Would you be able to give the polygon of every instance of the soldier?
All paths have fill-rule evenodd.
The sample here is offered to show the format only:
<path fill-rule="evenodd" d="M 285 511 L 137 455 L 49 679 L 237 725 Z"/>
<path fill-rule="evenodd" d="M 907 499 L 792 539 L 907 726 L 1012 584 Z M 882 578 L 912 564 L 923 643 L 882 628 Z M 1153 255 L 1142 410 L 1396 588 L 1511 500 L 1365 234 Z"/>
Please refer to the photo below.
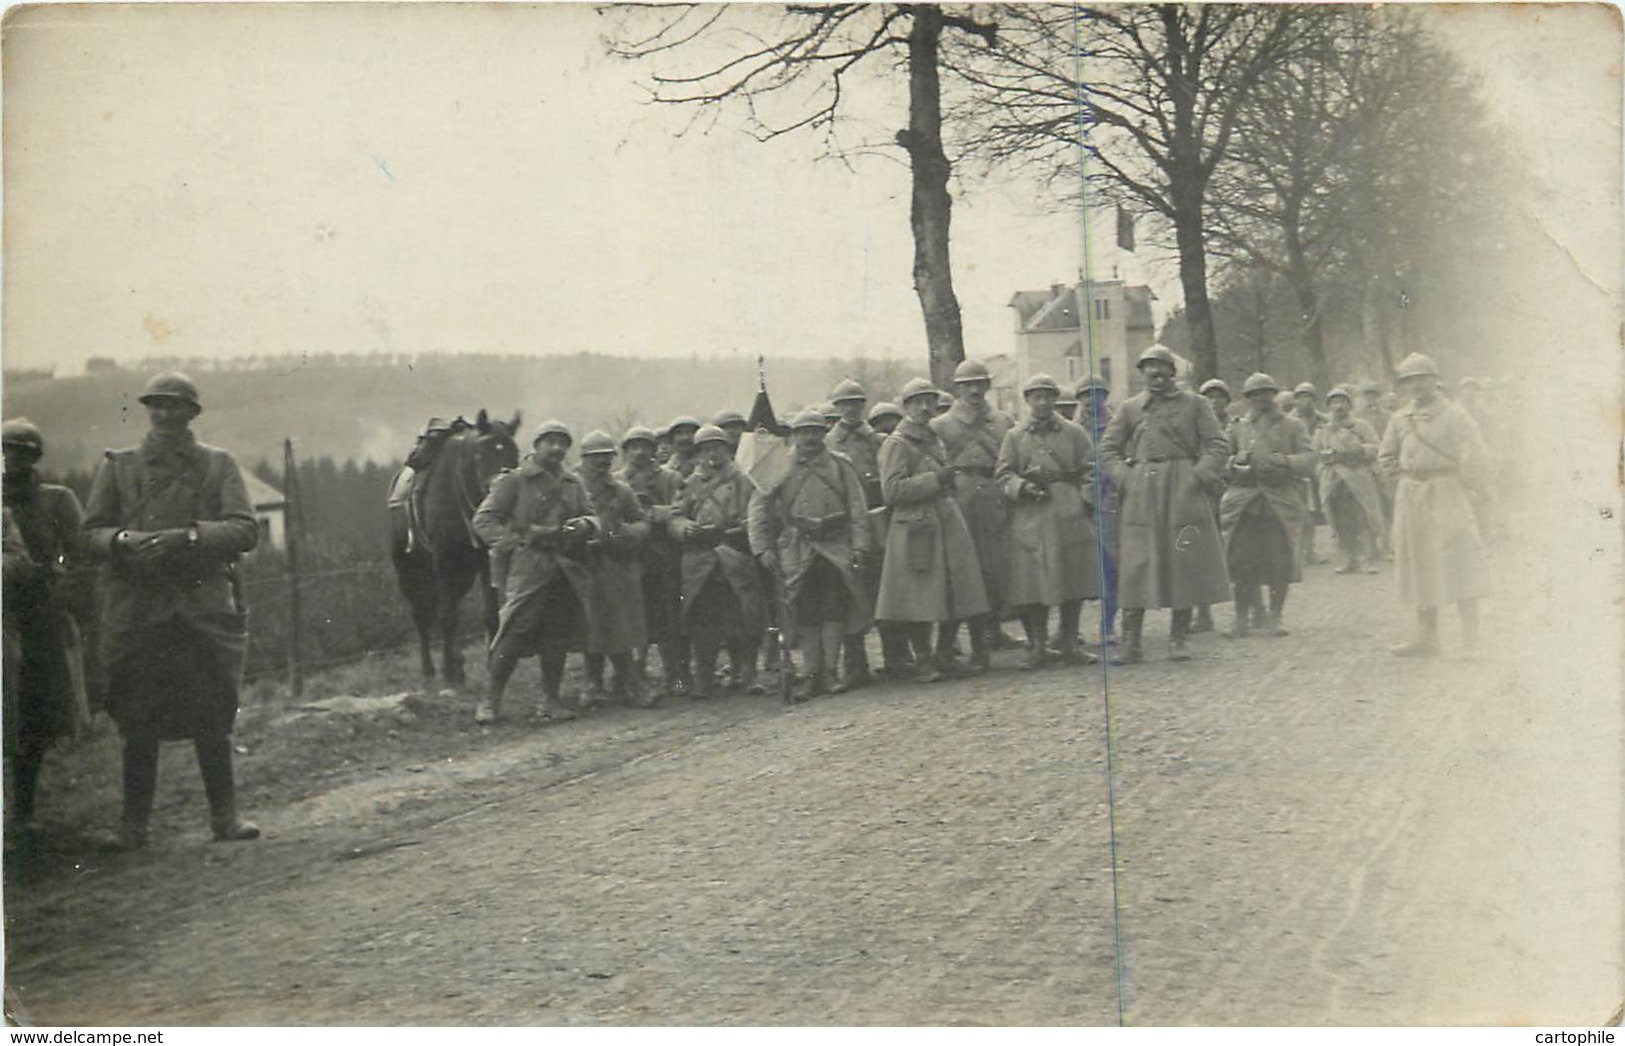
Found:
<path fill-rule="evenodd" d="M 259 531 L 241 474 L 230 452 L 199 443 L 189 427 L 202 409 L 196 384 L 180 373 L 166 373 L 150 380 L 138 399 L 147 409 L 151 429 L 141 445 L 108 453 L 95 471 L 82 530 L 86 552 L 104 563 L 100 632 L 108 689 L 106 704 L 123 737 L 123 810 L 115 845 L 128 850 L 145 846 L 156 783 L 160 740 L 192 740 L 210 809 L 212 834 L 217 842 L 255 839 L 259 828 L 237 817 L 231 739 L 247 643 L 246 615 L 235 570 L 236 558 L 256 547 Z"/>
<path fill-rule="evenodd" d="M 1187 639 L 1193 606 L 1222 601 L 1230 596 L 1223 551 L 1208 496 L 1219 486 L 1228 446 L 1209 402 L 1197 393 L 1179 388 L 1175 383 L 1176 361 L 1170 349 L 1153 345 L 1137 361 L 1147 389 L 1123 404 L 1114 414 L 1100 442 L 1100 461 L 1121 493 L 1118 544 L 1118 600 L 1123 609 L 1123 646 L 1113 663 L 1132 664 L 1143 660 L 1142 636 L 1145 610 L 1151 608 L 1172 607 L 1170 646 L 1173 660 L 1189 660 Z"/>
<path fill-rule="evenodd" d="M 68 569 L 78 554 L 82 521 L 81 505 L 69 488 L 43 482 L 34 468 L 44 453 L 43 433 L 31 422 L 20 417 L 0 424 L 4 456 L 3 502 L 7 514 L 16 527 L 31 569 L 5 588 L 4 612 L 7 632 L 17 637 L 19 658 L 8 666 L 7 699 L 4 709 L 4 755 L 9 772 L 4 812 L 11 827 L 27 826 L 33 817 L 38 776 L 46 751 L 59 738 L 72 736 L 76 726 L 75 673 L 83 681 L 78 629 L 66 588 Z"/>
<path fill-rule="evenodd" d="M 696 667 L 692 697 L 700 699 L 712 697 L 719 646 L 727 645 L 731 664 L 738 673 L 737 684 L 753 695 L 765 692 L 757 680 L 755 661 L 766 619 L 759 572 L 747 537 L 749 500 L 755 488 L 750 479 L 735 466 L 726 434 L 718 426 L 703 426 L 694 440 L 701 461 L 684 485 L 669 522 L 669 533 L 682 547 L 682 626 L 693 649 Z"/>
<path fill-rule="evenodd" d="M 859 477 L 850 463 L 829 453 L 824 441 L 827 429 L 821 413 L 807 409 L 792 420 L 792 462 L 788 474 L 775 487 L 752 495 L 748 517 L 749 542 L 763 566 L 785 586 L 786 600 L 798 626 L 808 682 L 803 697 L 843 692 L 846 686 L 830 677 L 830 663 L 843 637 L 864 631 L 871 621 L 868 598 L 858 577 L 872 551 L 872 536 Z"/>
<path fill-rule="evenodd" d="M 1228 436 L 1234 421 L 1230 412 L 1232 396 L 1229 386 L 1219 378 L 1212 378 L 1203 383 L 1199 390 L 1212 406 L 1222 431 Z M 1191 630 L 1193 634 L 1211 632 L 1214 628 L 1210 604 L 1196 607 L 1196 615 Z M 1217 519 L 1223 491 L 1222 489 L 1211 496 L 1214 513 Z"/>
<path fill-rule="evenodd" d="M 1288 635 L 1281 618 L 1290 583 L 1301 580 L 1302 522 L 1307 512 L 1303 479 L 1314 470 L 1315 457 L 1309 436 L 1298 418 L 1279 412 L 1276 381 L 1265 373 L 1255 373 L 1244 382 L 1243 393 L 1249 404 L 1249 413 L 1236 421 L 1229 434 L 1229 481 L 1221 501 L 1220 522 L 1226 548 L 1226 564 L 1235 588 L 1235 625 L 1226 635 L 1237 639 L 1250 634 L 1252 609 L 1260 605 L 1262 586 L 1270 590 L 1266 629 L 1274 636 Z"/>
<path fill-rule="evenodd" d="M 1003 439 L 1014 425 L 1014 419 L 986 402 L 992 379 L 984 363 L 968 359 L 957 366 L 954 377 L 959 398 L 951 409 L 932 423 L 947 450 L 950 463 L 956 470 L 955 499 L 972 534 L 990 608 L 989 615 L 965 621 L 973 652 L 968 667 L 974 672 L 986 671 L 1003 607 L 1004 580 L 1007 568 L 1008 506 L 994 473 Z M 957 623 L 944 626 L 957 631 Z"/>
<path fill-rule="evenodd" d="M 832 452 L 845 456 L 857 470 L 863 487 L 867 509 L 871 514 L 880 511 L 884 504 L 879 473 L 878 456 L 882 438 L 863 420 L 867 394 L 862 385 L 853 379 L 845 379 L 831 393 L 831 403 L 839 415 L 826 436 L 826 444 Z M 844 642 L 845 682 L 849 689 L 856 689 L 871 682 L 865 634 L 846 637 Z M 897 674 L 904 655 L 900 646 L 907 640 L 888 626 L 882 626 L 883 663 L 887 677 Z M 876 555 L 870 558 L 860 579 L 869 595 L 872 614 L 880 582 L 881 563 Z"/>
<path fill-rule="evenodd" d="M 1379 385 L 1375 382 L 1366 381 L 1359 386 L 1360 400 L 1354 411 L 1355 417 L 1368 423 L 1377 434 L 1380 441 L 1392 412 L 1384 406 L 1382 393 Z"/>
<path fill-rule="evenodd" d="M 636 425 L 626 431 L 621 444 L 624 464 L 616 477 L 633 492 L 651 524 L 650 534 L 642 548 L 642 587 L 646 636 L 659 649 L 665 690 L 675 694 L 686 694 L 691 683 L 680 625 L 680 550 L 670 536 L 668 525 L 672 506 L 677 500 L 683 481 L 675 471 L 654 464 L 657 441 L 653 431 Z"/>
<path fill-rule="evenodd" d="M 1367 573 L 1377 574 L 1375 560 L 1385 546 L 1382 500 L 1373 465 L 1381 442 L 1369 424 L 1353 416 L 1351 389 L 1339 385 L 1326 395 L 1330 416 L 1317 432 L 1312 443 L 1318 455 L 1321 492 L 1334 535 L 1344 559 L 1334 570 L 1340 574 L 1360 572 L 1362 547 L 1372 556 L 1365 568 Z"/>
<path fill-rule="evenodd" d="M 1302 561 L 1311 564 L 1319 564 L 1325 561 L 1315 550 L 1316 528 L 1326 522 L 1322 503 L 1318 477 L 1312 473 L 1306 481 L 1308 510 L 1302 525 L 1303 533 L 1299 541 L 1303 550 Z M 1304 381 L 1293 390 L 1291 412 L 1302 424 L 1308 436 L 1312 440 L 1319 428 L 1326 420 L 1326 416 L 1318 410 L 1319 392 L 1313 383 Z"/>
<path fill-rule="evenodd" d="M 1097 506 L 1097 529 L 1101 550 L 1102 567 L 1101 648 L 1107 647 L 1115 637 L 1117 601 L 1118 517 L 1120 494 L 1105 469 L 1097 469 L 1095 479 L 1098 489 Z M 1082 425 L 1090 436 L 1098 456 L 1104 433 L 1113 413 L 1109 403 L 1109 388 L 1099 376 L 1092 376 L 1079 386 L 1078 395 L 1082 404 Z"/>
<path fill-rule="evenodd" d="M 641 584 L 643 544 L 651 531 L 647 516 L 633 490 L 613 475 L 617 444 L 609 434 L 596 430 L 583 437 L 579 473 L 588 501 L 595 534 L 585 543 L 593 590 L 586 604 L 586 692 L 583 704 L 605 704 L 608 695 L 603 685 L 604 659 L 608 658 L 615 668 L 616 688 L 634 706 L 649 707 L 651 702 L 641 674 L 632 661 L 634 653 L 641 653 L 648 645 Z"/>
<path fill-rule="evenodd" d="M 544 692 L 533 713 L 539 722 L 573 719 L 576 712 L 562 703 L 560 689 L 568 650 L 583 648 L 587 601 L 591 598 L 592 580 L 585 561 L 587 540 L 593 533 L 586 493 L 579 478 L 562 465 L 573 439 L 568 427 L 555 419 L 540 424 L 533 439 L 533 450 L 516 470 L 498 473 L 472 520 L 475 531 L 488 546 L 516 543 L 510 560 L 497 634 L 492 640 L 489 657 L 489 691 L 474 713 L 477 724 L 497 722 L 506 688 L 521 656 L 539 654 Z"/>
<path fill-rule="evenodd" d="M 669 426 L 661 426 L 653 430 L 656 441 L 656 448 L 653 462 L 662 467 L 668 467 L 672 454 L 672 448 L 669 430 Z"/>
<path fill-rule="evenodd" d="M 903 411 L 897 405 L 890 402 L 882 401 L 871 408 L 868 415 L 868 421 L 871 428 L 883 438 L 891 434 L 899 425 L 903 418 Z"/>
<path fill-rule="evenodd" d="M 1478 632 L 1478 599 L 1488 594 L 1488 567 L 1468 491 L 1483 480 L 1488 454 L 1476 425 L 1461 406 L 1439 395 L 1436 365 L 1429 356 L 1413 352 L 1396 367 L 1399 389 L 1411 402 L 1395 414 L 1383 436 L 1378 455 L 1379 468 L 1397 475 L 1394 505 L 1393 540 L 1401 603 L 1418 608 L 1419 633 L 1415 639 L 1392 649 L 1395 655 L 1409 657 L 1438 655 L 1438 607 L 1454 601 L 1460 613 L 1464 648 L 1475 650 Z"/>
<path fill-rule="evenodd" d="M 881 483 L 890 514 L 876 610 L 884 635 L 890 625 L 906 629 L 915 653 L 918 682 L 937 682 L 953 671 L 952 627 L 959 620 L 985 614 L 988 606 L 973 541 L 954 497 L 956 473 L 948 463 L 947 451 L 930 422 L 937 400 L 935 388 L 924 378 L 909 381 L 901 392 L 906 416 L 884 442 L 880 454 Z M 938 646 L 933 660 L 930 631 L 932 623 L 938 623 Z"/>
<path fill-rule="evenodd" d="M 451 424 L 438 417 L 431 417 L 422 433 L 416 437 L 413 448 L 408 452 L 403 466 L 391 482 L 388 501 L 395 547 L 408 554 L 415 552 L 422 541 L 422 489 L 416 481 L 436 460 L 447 438 L 453 430 Z"/>
<path fill-rule="evenodd" d="M 1077 649 L 1077 634 L 1082 600 L 1098 598 L 1100 590 L 1094 518 L 1094 444 L 1084 429 L 1054 413 L 1060 386 L 1047 374 L 1034 375 L 1022 388 L 1031 416 L 1010 430 L 1002 442 L 995 475 L 1011 505 L 1010 558 L 1005 601 L 1018 610 L 1027 635 L 1029 651 L 1020 666 L 1023 671 L 1042 668 L 1048 659 L 1048 607 L 1059 606 L 1059 660 L 1071 664 L 1099 660 Z"/>
<path fill-rule="evenodd" d="M 667 425 L 667 432 L 671 447 L 670 459 L 664 464 L 678 473 L 685 480 L 698 463 L 693 444 L 693 439 L 700 426 L 698 420 L 690 416 L 678 416 Z"/>
<path fill-rule="evenodd" d="M 748 427 L 748 420 L 740 411 L 732 409 L 723 409 L 714 416 L 712 424 L 722 430 L 729 448 L 730 456 L 735 456 L 743 435 Z"/>
<path fill-rule="evenodd" d="M 1055 406 L 1055 412 L 1065 420 L 1077 423 L 1080 401 L 1076 392 L 1070 389 L 1064 389 L 1057 400 Z"/>
<path fill-rule="evenodd" d="M 939 417 L 947 414 L 952 408 L 956 401 L 952 395 L 945 391 L 938 390 L 938 399 L 934 414 Z"/>

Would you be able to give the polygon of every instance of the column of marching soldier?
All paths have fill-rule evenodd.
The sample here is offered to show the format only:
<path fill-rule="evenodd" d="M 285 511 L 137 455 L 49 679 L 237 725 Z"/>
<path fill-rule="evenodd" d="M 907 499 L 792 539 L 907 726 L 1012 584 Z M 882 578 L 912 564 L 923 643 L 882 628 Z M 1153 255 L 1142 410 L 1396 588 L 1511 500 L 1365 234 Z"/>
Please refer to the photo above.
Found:
<path fill-rule="evenodd" d="M 564 465 L 575 440 L 562 422 L 543 422 L 519 468 L 496 474 L 472 524 L 492 554 L 502 605 L 477 721 L 497 722 L 515 665 L 538 654 L 543 681 L 534 719 L 563 720 L 616 692 L 635 705 L 652 705 L 644 655 L 656 647 L 667 693 L 703 699 L 713 693 L 726 652 L 726 685 L 761 694 L 757 664 L 769 620 L 801 651 L 799 700 L 870 684 L 866 634 L 878 630 L 882 677 L 932 682 L 987 672 L 993 650 L 1021 645 L 1020 668 L 1143 661 L 1145 612 L 1169 608 L 1168 657 L 1189 661 L 1189 635 L 1212 629 L 1212 604 L 1234 601 L 1229 637 L 1287 634 L 1282 618 L 1290 584 L 1301 579 L 1319 517 L 1329 517 L 1342 556 L 1338 573 L 1374 572 L 1379 559 L 1394 559 L 1399 599 L 1417 612 L 1417 635 L 1392 651 L 1407 658 L 1437 655 L 1439 607 L 1457 604 L 1466 650 L 1477 642 L 1477 603 L 1488 581 L 1480 526 L 1494 527 L 1493 463 L 1467 405 L 1479 383 L 1464 378 L 1456 401 L 1445 397 L 1432 359 L 1413 353 L 1395 369 L 1403 406 L 1392 410 L 1374 384 L 1332 388 L 1323 402 L 1307 382 L 1288 393 L 1265 373 L 1245 380 L 1245 410 L 1233 416 L 1230 387 L 1213 379 L 1193 393 L 1178 382 L 1175 356 L 1156 345 L 1137 361 L 1145 390 L 1111 410 L 1102 381 L 1089 378 L 1073 396 L 1044 374 L 1023 385 L 1027 416 L 1020 422 L 989 404 L 990 372 L 974 359 L 957 367 L 952 397 L 921 378 L 906 383 L 897 403 L 872 406 L 857 381 L 842 381 L 826 407 L 802 411 L 789 420 L 789 464 L 761 487 L 734 462 L 747 419 L 727 410 L 708 424 L 680 416 L 659 432 L 635 426 L 618 440 L 598 430 L 581 438 L 577 470 Z M 142 391 L 152 428 L 140 446 L 106 453 L 83 513 L 71 492 L 37 480 L 44 435 L 24 418 L 4 422 L 7 825 L 27 825 L 44 751 L 73 728 L 67 649 L 74 627 L 53 588 L 74 556 L 102 561 L 99 640 L 110 688 L 105 703 L 123 737 L 123 812 L 110 846 L 145 846 L 162 739 L 194 743 L 217 841 L 255 839 L 259 829 L 236 815 L 230 741 L 246 644 L 245 609 L 230 563 L 256 545 L 258 529 L 237 465 L 228 452 L 198 443 L 190 424 L 203 408 L 194 382 L 165 373 Z M 586 685 L 576 701 L 560 692 L 568 652 L 584 652 Z M 1082 606 L 1100 599 L 1098 645 L 1081 641 Z M 1000 622 L 1019 620 L 1026 642 L 1005 638 Z"/>

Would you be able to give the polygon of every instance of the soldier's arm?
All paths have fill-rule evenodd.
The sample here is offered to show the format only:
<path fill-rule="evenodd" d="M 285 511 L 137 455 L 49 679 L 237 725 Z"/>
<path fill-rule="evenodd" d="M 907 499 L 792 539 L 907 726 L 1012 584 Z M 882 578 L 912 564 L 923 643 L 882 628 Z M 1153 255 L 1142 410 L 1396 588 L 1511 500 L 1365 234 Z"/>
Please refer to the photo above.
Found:
<path fill-rule="evenodd" d="M 495 548 L 507 538 L 516 496 L 514 482 L 517 472 L 501 472 L 493 478 L 489 490 L 476 510 L 472 519 L 472 526 L 475 532 L 488 547 Z"/>
<path fill-rule="evenodd" d="M 119 467 L 109 453 L 98 464 L 93 477 L 81 530 L 82 536 L 81 549 L 91 558 L 104 560 L 112 558 L 114 551 L 114 539 L 123 528 L 123 515 L 116 472 Z"/>
<path fill-rule="evenodd" d="M 630 489 L 623 486 L 618 491 L 621 518 L 623 522 L 619 532 L 621 536 L 629 542 L 640 544 L 650 536 L 652 530 L 648 515 Z"/>
<path fill-rule="evenodd" d="M 221 477 L 220 518 L 216 520 L 198 520 L 195 524 L 198 535 L 198 547 L 204 552 L 224 557 L 252 551 L 258 545 L 259 529 L 240 469 L 233 458 L 225 455 Z"/>
<path fill-rule="evenodd" d="M 994 478 L 1005 498 L 1012 502 L 1018 501 L 1028 481 L 1019 474 L 1024 466 L 1018 439 L 1013 430 L 1005 433 L 1001 441 L 994 472 Z"/>
<path fill-rule="evenodd" d="M 1200 457 L 1195 466 L 1195 471 L 1204 482 L 1217 483 L 1221 481 L 1224 468 L 1229 456 L 1229 445 L 1210 402 L 1205 397 L 1197 397 L 1195 417 Z"/>
<path fill-rule="evenodd" d="M 1379 445 L 1377 459 L 1378 469 L 1387 474 L 1393 474 L 1399 471 L 1401 447 L 1401 425 L 1396 416 L 1387 423 Z"/>
<path fill-rule="evenodd" d="M 1354 430 L 1359 437 L 1364 457 L 1367 462 L 1375 461 L 1377 456 L 1380 444 L 1380 439 L 1374 427 L 1368 422 L 1362 419 L 1355 419 Z"/>
<path fill-rule="evenodd" d="M 747 511 L 747 533 L 750 546 L 758 555 L 776 550 L 775 516 L 773 497 L 758 490 L 751 494 Z"/>
<path fill-rule="evenodd" d="M 847 459 L 842 457 L 840 470 L 846 495 L 850 547 L 856 552 L 866 554 L 873 549 L 873 533 L 868 521 L 867 500 L 864 493 L 861 478 L 856 467 Z"/>
<path fill-rule="evenodd" d="M 1295 425 L 1290 437 L 1287 451 L 1285 455 L 1290 473 L 1301 479 L 1308 479 L 1314 475 L 1317 461 L 1317 457 L 1305 427 L 1300 423 Z"/>
<path fill-rule="evenodd" d="M 943 487 L 936 471 L 929 471 L 911 476 L 908 451 L 900 438 L 882 443 L 879 456 L 879 468 L 883 499 L 887 505 L 906 505 L 934 500 L 943 493 Z"/>
<path fill-rule="evenodd" d="M 1085 503 L 1093 506 L 1096 500 L 1095 481 L 1095 446 L 1090 434 L 1082 425 L 1077 425 L 1072 437 L 1080 474 L 1080 485 Z"/>
<path fill-rule="evenodd" d="M 1126 402 L 1110 418 L 1102 434 L 1098 455 L 1100 463 L 1113 483 L 1121 485 L 1128 471 L 1126 456 L 1128 433 L 1127 416 L 1132 408 Z"/>

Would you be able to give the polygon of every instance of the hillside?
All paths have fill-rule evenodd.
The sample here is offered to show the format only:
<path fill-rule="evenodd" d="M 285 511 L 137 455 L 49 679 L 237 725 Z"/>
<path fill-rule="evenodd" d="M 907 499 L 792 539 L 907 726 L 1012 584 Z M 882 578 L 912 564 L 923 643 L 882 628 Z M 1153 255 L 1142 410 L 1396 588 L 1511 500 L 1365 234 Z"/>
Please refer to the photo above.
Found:
<path fill-rule="evenodd" d="M 196 370 L 206 408 L 196 427 L 204 441 L 231 449 L 247 465 L 262 459 L 280 461 L 282 439 L 292 435 L 301 456 L 384 462 L 401 459 L 428 416 L 473 416 L 483 407 L 503 419 L 521 409 L 526 431 L 547 417 L 559 417 L 580 434 L 599 426 L 618 434 L 633 423 L 657 424 L 683 412 L 705 417 L 726 406 L 748 411 L 757 386 L 754 359 L 650 360 L 580 354 L 544 359 L 509 356 L 435 356 L 404 363 L 364 357 L 342 362 L 306 361 L 296 357 L 253 370 Z M 145 418 L 136 398 L 148 374 L 144 371 L 111 369 L 69 378 L 5 377 L 4 417 L 27 416 L 44 428 L 48 442 L 47 468 L 54 473 L 89 467 L 102 449 L 135 443 L 145 430 Z M 820 398 L 843 373 L 872 374 L 875 364 L 834 360 L 787 359 L 768 363 L 769 386 L 779 411 Z"/>

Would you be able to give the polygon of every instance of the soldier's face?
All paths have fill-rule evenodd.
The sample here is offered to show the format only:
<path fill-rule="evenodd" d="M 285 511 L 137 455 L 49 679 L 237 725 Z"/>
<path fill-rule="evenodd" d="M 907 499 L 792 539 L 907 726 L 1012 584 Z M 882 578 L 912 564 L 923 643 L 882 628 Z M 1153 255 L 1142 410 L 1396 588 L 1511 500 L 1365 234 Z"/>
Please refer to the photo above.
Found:
<path fill-rule="evenodd" d="M 835 406 L 840 415 L 841 419 L 854 426 L 862 423 L 864 410 L 866 405 L 866 400 L 855 399 L 837 402 Z"/>
<path fill-rule="evenodd" d="M 549 434 L 536 441 L 533 448 L 538 461 L 546 465 L 555 466 L 561 464 L 568 450 L 570 442 L 567 438 L 559 434 Z"/>
<path fill-rule="evenodd" d="M 629 466 L 636 467 L 645 467 L 653 461 L 655 453 L 655 445 L 639 438 L 627 444 L 623 448 Z"/>
<path fill-rule="evenodd" d="M 1154 393 L 1160 394 L 1165 393 L 1173 387 L 1175 372 L 1173 367 L 1160 360 L 1149 360 L 1141 368 L 1147 388 Z"/>
<path fill-rule="evenodd" d="M 1405 397 L 1414 403 L 1420 405 L 1428 403 L 1436 396 L 1438 382 L 1436 377 L 1432 375 L 1418 375 L 1402 380 L 1399 384 L 1399 392 Z"/>
<path fill-rule="evenodd" d="M 929 396 L 916 396 L 904 401 L 903 408 L 908 419 L 918 424 L 924 424 L 934 415 L 936 406 L 936 398 L 934 394 Z"/>
<path fill-rule="evenodd" d="M 186 401 L 176 397 L 157 396 L 146 400 L 150 424 L 153 429 L 160 432 L 176 432 L 186 429 L 196 410 Z"/>
<path fill-rule="evenodd" d="M 1047 389 L 1036 389 L 1025 394 L 1031 415 L 1035 420 L 1046 421 L 1053 416 L 1058 395 L 1054 391 Z"/>
<path fill-rule="evenodd" d="M 9 475 L 19 475 L 28 471 L 40 459 L 40 453 L 33 447 L 25 444 L 9 443 L 3 445 L 4 467 L 4 472 Z"/>
<path fill-rule="evenodd" d="M 712 468 L 720 468 L 731 459 L 730 448 L 726 443 L 713 441 L 702 445 L 699 453 L 705 464 Z"/>
<path fill-rule="evenodd" d="M 1307 416 L 1314 411 L 1315 401 L 1313 396 L 1307 393 L 1299 393 L 1294 395 L 1293 401 L 1297 412 L 1301 415 Z"/>
<path fill-rule="evenodd" d="M 1268 389 L 1258 389 L 1246 394 L 1246 398 L 1256 412 L 1261 413 L 1267 413 L 1275 409 L 1278 403 L 1276 393 Z"/>
<path fill-rule="evenodd" d="M 585 470 L 590 474 L 601 475 L 608 473 L 613 466 L 615 455 L 611 453 L 594 453 L 582 456 L 582 463 Z"/>
<path fill-rule="evenodd" d="M 672 446 L 674 451 L 687 452 L 693 447 L 693 442 L 696 431 L 685 426 L 672 432 L 670 438 Z"/>
<path fill-rule="evenodd" d="M 1339 395 L 1331 400 L 1329 406 L 1333 417 L 1339 421 L 1347 420 L 1352 408 L 1350 400 Z"/>
<path fill-rule="evenodd" d="M 894 431 L 900 420 L 894 415 L 887 414 L 876 418 L 871 421 L 871 427 L 877 432 L 883 434 L 889 434 Z"/>
<path fill-rule="evenodd" d="M 957 383 L 960 398 L 974 408 L 980 408 L 985 402 L 987 393 L 990 383 L 985 381 L 974 381 Z"/>
<path fill-rule="evenodd" d="M 737 448 L 746 428 L 746 423 L 732 422 L 722 427 L 725 435 L 730 446 Z"/>
<path fill-rule="evenodd" d="M 1368 392 L 1363 394 L 1364 404 L 1369 409 L 1375 409 L 1379 407 L 1381 402 L 1382 397 L 1380 392 Z"/>
<path fill-rule="evenodd" d="M 825 434 L 824 430 L 816 428 L 806 427 L 796 429 L 792 436 L 792 442 L 799 456 L 806 458 L 812 457 L 823 450 Z"/>
<path fill-rule="evenodd" d="M 1216 414 L 1222 418 L 1227 414 L 1230 404 L 1230 397 L 1218 390 L 1213 390 L 1206 394 Z"/>

